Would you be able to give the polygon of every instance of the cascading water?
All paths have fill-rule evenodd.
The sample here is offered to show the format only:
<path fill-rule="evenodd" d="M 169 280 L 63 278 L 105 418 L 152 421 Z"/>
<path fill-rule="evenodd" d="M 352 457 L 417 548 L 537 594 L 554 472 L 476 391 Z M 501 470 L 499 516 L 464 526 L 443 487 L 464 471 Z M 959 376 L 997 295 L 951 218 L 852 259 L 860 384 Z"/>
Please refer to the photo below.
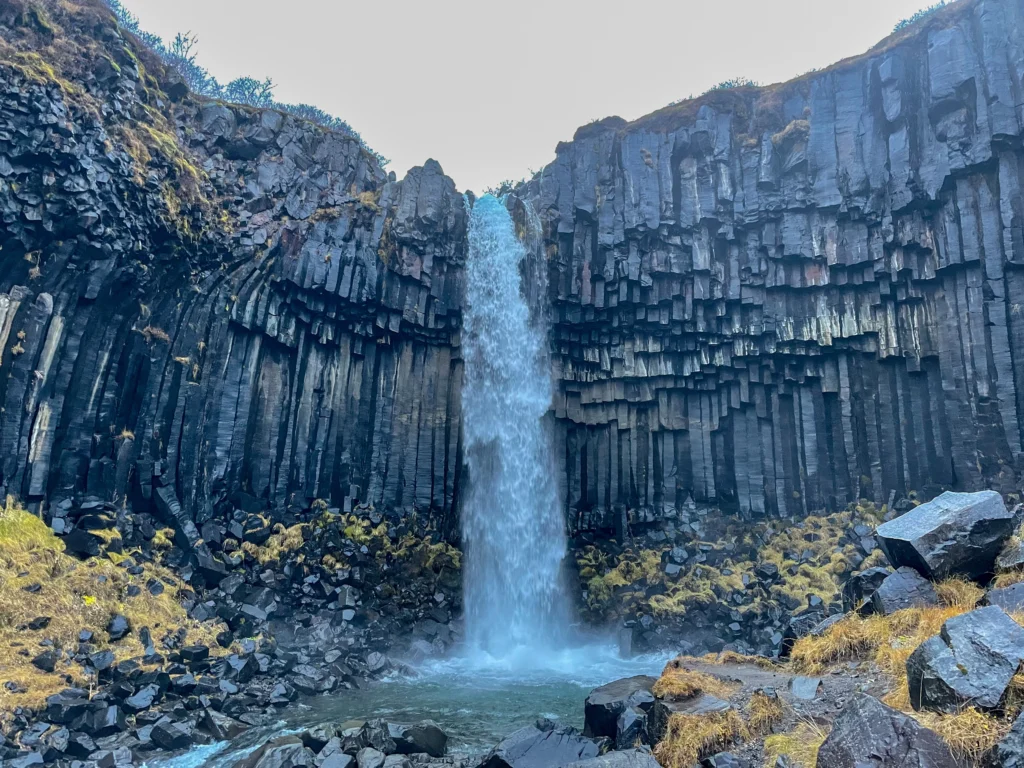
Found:
<path fill-rule="evenodd" d="M 542 335 L 530 322 L 530 312 L 522 290 L 520 268 L 526 252 L 515 233 L 512 219 L 502 202 L 488 194 L 477 201 L 471 211 L 467 268 L 467 306 L 464 318 L 465 381 L 462 398 L 470 489 L 462 510 L 463 537 L 466 553 L 464 594 L 467 644 L 471 650 L 504 657 L 518 647 L 542 652 L 559 648 L 569 614 L 560 579 L 561 564 L 566 551 L 566 536 L 555 484 L 550 448 L 543 422 L 551 404 L 552 392 Z"/>

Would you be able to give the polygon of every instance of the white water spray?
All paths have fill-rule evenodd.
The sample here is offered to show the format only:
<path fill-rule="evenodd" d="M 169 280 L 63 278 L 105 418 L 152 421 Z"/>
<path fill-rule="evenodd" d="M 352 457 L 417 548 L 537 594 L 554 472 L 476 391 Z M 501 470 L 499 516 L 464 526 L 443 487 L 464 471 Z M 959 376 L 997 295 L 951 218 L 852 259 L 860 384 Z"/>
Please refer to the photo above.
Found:
<path fill-rule="evenodd" d="M 542 335 L 530 324 L 530 313 L 521 286 L 520 267 L 525 254 L 505 205 L 489 194 L 476 201 L 471 213 L 467 275 L 467 307 L 464 319 L 465 384 L 462 397 L 470 489 L 462 510 L 463 537 L 466 550 L 464 593 L 467 644 L 471 650 L 503 657 L 525 648 L 544 653 L 560 648 L 569 617 L 560 577 L 561 564 L 566 551 L 566 536 L 554 478 L 554 467 L 543 420 L 551 404 L 552 392 Z"/>

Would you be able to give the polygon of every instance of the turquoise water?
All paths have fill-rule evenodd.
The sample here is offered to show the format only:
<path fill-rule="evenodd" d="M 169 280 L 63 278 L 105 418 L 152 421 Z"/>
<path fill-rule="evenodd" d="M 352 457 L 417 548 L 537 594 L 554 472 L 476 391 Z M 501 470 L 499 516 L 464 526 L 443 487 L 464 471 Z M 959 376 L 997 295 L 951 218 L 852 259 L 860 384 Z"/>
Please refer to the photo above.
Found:
<path fill-rule="evenodd" d="M 585 696 L 595 687 L 631 675 L 660 673 L 666 659 L 658 655 L 623 660 L 612 646 L 593 645 L 541 655 L 525 650 L 497 660 L 484 654 L 424 664 L 415 677 L 396 677 L 357 691 L 343 691 L 286 708 L 280 721 L 267 728 L 254 729 L 232 744 L 222 743 L 195 749 L 188 754 L 149 762 L 150 768 L 230 768 L 247 753 L 264 743 L 267 738 L 325 723 L 339 724 L 348 720 L 381 717 L 402 723 L 432 718 L 448 733 L 450 754 L 485 752 L 503 737 L 543 716 L 582 728 Z"/>

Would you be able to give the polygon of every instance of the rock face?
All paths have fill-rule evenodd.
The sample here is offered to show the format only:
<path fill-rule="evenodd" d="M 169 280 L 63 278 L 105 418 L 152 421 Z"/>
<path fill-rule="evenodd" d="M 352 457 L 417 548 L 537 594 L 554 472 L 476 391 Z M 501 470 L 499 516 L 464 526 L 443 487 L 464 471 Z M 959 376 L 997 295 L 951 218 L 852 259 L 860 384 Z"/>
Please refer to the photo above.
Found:
<path fill-rule="evenodd" d="M 846 707 L 836 720 L 830 733 L 819 750 L 817 768 L 860 768 L 864 766 L 879 768 L 954 768 L 957 764 L 946 745 L 937 734 L 919 725 L 911 718 L 882 704 L 876 699 L 865 694 L 858 694 Z"/>
<path fill-rule="evenodd" d="M 897 611 L 913 607 L 926 607 L 938 604 L 938 598 L 932 584 L 910 567 L 901 567 L 885 578 L 871 597 L 871 607 L 874 612 L 884 615 L 889 615 Z"/>
<path fill-rule="evenodd" d="M 879 544 L 894 567 L 904 566 L 915 569 L 935 581 L 958 573 L 973 578 L 993 571 L 996 558 L 1014 529 L 1014 516 L 1006 507 L 1000 495 L 990 490 L 974 493 L 947 492 L 878 527 L 876 533 Z"/>
<path fill-rule="evenodd" d="M 653 706 L 655 699 L 651 690 L 657 679 L 649 676 L 636 676 L 615 681 L 593 690 L 586 699 L 584 713 L 585 721 L 584 734 L 591 737 L 606 737 L 616 740 L 620 718 L 627 710 L 638 709 L 645 713 Z"/>
<path fill-rule="evenodd" d="M 479 768 L 547 768 L 551 766 L 574 764 L 597 757 L 599 752 L 598 743 L 581 735 L 572 728 L 553 728 L 550 723 L 539 721 L 537 725 L 520 729 L 501 741 L 480 764 Z"/>
<path fill-rule="evenodd" d="M 997 487 L 1003 490 L 1021 453 L 1024 357 L 1018 353 L 1024 318 L 1015 309 L 1023 287 L 1024 238 L 1014 235 L 1023 156 L 1014 144 L 1023 124 L 1018 75 L 1024 51 L 1015 30 L 1024 19 L 1024 8 L 1009 0 L 976 0 L 922 24 L 906 39 L 883 43 L 864 56 L 774 89 L 730 89 L 664 109 L 632 123 L 612 118 L 586 126 L 524 190 L 542 219 L 553 309 L 560 475 L 566 502 L 579 525 L 613 525 L 615 507 L 636 509 L 636 519 L 677 508 L 687 498 L 730 505 L 749 513 L 798 513 L 865 497 L 887 502 L 891 490 Z"/>
<path fill-rule="evenodd" d="M 922 643 L 909 657 L 906 665 L 911 703 L 915 710 L 931 710 L 956 713 L 968 705 L 988 710 L 999 707 L 1010 683 L 1024 659 L 1024 630 L 998 606 L 988 606 L 949 619 L 943 626 L 940 634 Z"/>
<path fill-rule="evenodd" d="M 540 219 L 526 287 L 551 307 L 558 468 L 562 497 L 574 528 L 619 528 L 628 509 L 634 523 L 673 511 L 689 498 L 753 513 L 800 513 L 865 497 L 887 502 L 891 493 L 1012 486 L 1022 452 L 1024 237 L 1020 236 L 1024 99 L 1019 98 L 1024 9 L 1012 0 L 971 0 L 854 60 L 778 87 L 716 91 L 628 124 L 614 117 L 581 129 L 539 176 L 516 190 Z M 281 114 L 195 100 L 121 36 L 99 4 L 81 2 L 96 24 L 70 16 L 67 5 L 46 0 L 52 29 L 46 35 L 19 19 L 0 19 L 10 49 L 60 61 L 59 77 L 82 85 L 68 90 L 6 54 L 0 58 L 0 362 L 0 491 L 49 505 L 78 492 L 152 508 L 185 539 L 199 541 L 199 527 L 243 491 L 277 510 L 308 507 L 314 499 L 420 512 L 453 532 L 461 484 L 461 316 L 467 220 L 462 195 L 432 160 L 397 181 L 354 139 Z M 55 56 L 52 30 L 81 56 Z M 528 231 L 525 202 L 514 213 Z"/>

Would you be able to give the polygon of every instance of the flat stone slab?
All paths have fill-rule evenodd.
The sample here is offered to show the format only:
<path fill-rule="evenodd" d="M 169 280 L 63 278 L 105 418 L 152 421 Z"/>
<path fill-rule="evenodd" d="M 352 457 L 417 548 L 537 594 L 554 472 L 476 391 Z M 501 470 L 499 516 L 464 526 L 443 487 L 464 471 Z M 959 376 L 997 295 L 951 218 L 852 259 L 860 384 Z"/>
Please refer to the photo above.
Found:
<path fill-rule="evenodd" d="M 797 676 L 791 679 L 789 686 L 793 697 L 799 699 L 807 701 L 811 701 L 816 698 L 818 690 L 822 683 L 822 678 L 802 676 Z"/>

